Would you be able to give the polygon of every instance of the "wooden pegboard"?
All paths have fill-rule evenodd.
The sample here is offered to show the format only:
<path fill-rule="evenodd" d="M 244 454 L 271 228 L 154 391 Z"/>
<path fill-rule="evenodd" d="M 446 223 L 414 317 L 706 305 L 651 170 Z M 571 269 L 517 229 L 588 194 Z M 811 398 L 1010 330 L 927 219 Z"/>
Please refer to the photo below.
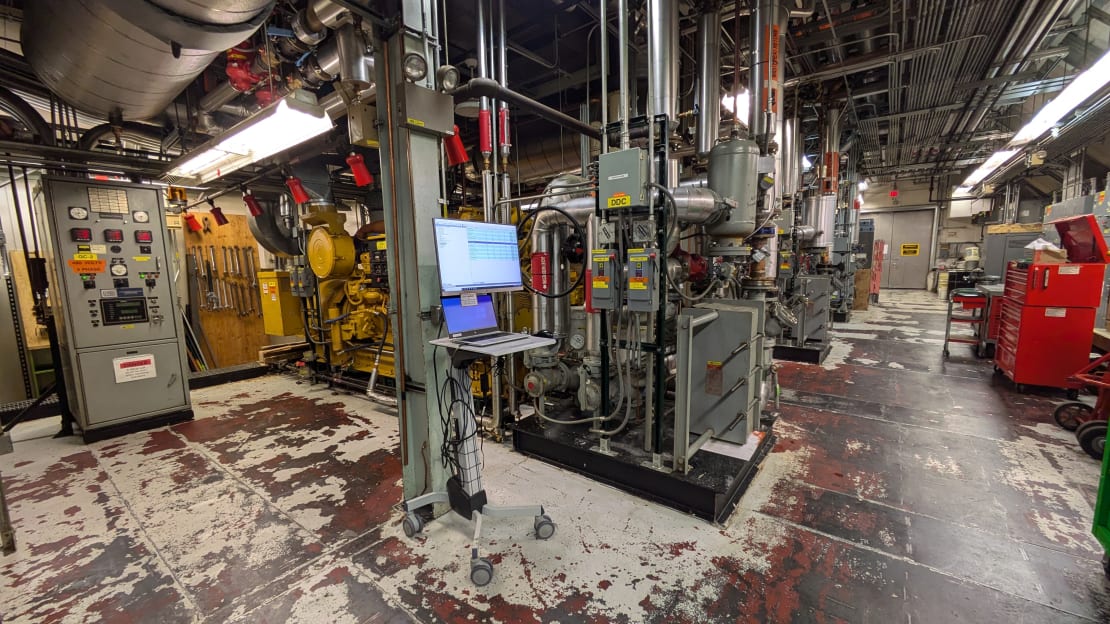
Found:
<path fill-rule="evenodd" d="M 215 252 L 216 272 L 222 282 L 227 274 L 223 307 L 218 302 L 214 308 L 206 302 L 207 282 L 202 279 L 199 295 L 191 304 L 198 307 L 201 331 L 206 339 L 205 354 L 211 351 L 219 368 L 256 361 L 259 349 L 270 343 L 264 331 L 256 286 L 252 289 L 247 256 L 252 256 L 257 271 L 259 261 L 258 246 L 249 229 L 247 217 L 238 215 L 227 215 L 228 223 L 219 227 L 213 217 L 198 210 L 197 218 L 207 225 L 206 229 L 199 232 L 186 231 L 184 235 L 186 255 L 191 256 L 195 250 L 202 263 L 210 260 L 209 247 Z M 231 252 L 234 248 L 239 250 L 239 267 L 237 271 Z M 195 276 L 191 274 L 187 276 L 190 292 L 194 291 Z M 225 267 L 225 248 L 228 262 Z"/>

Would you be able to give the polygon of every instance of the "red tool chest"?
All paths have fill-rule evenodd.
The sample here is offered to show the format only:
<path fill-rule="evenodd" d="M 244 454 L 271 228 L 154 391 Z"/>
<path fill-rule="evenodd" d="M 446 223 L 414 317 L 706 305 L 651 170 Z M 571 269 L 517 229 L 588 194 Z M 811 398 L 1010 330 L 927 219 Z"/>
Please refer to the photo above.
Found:
<path fill-rule="evenodd" d="M 1105 265 L 1110 259 L 1105 241 L 1093 214 L 1052 221 L 1059 233 L 1068 261 L 1063 263 L 1011 262 L 1007 268 L 1000 314 L 995 363 L 1015 384 L 1073 389 L 1079 386 L 1067 381 L 1068 377 L 1088 364 L 1097 308 L 1101 300 Z"/>

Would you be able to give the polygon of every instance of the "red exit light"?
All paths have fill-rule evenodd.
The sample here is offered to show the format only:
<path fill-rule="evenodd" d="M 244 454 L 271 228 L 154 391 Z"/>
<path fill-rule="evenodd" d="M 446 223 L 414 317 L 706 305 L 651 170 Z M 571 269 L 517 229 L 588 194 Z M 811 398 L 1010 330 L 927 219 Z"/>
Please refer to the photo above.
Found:
<path fill-rule="evenodd" d="M 896 189 L 892 189 L 889 193 L 889 197 L 893 198 L 897 198 L 900 192 Z"/>

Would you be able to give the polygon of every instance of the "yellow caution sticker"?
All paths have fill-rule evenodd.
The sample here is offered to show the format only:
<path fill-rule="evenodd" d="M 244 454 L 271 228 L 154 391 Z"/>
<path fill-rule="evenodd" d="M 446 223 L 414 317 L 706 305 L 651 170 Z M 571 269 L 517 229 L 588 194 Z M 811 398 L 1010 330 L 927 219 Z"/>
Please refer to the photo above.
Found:
<path fill-rule="evenodd" d="M 606 289 L 610 288 L 610 280 L 609 276 L 594 276 L 592 279 L 592 285 L 593 289 Z"/>
<path fill-rule="evenodd" d="M 78 261 L 94 261 L 98 260 L 98 255 L 94 253 L 84 252 L 78 252 L 73 254 L 73 260 Z"/>
<path fill-rule="evenodd" d="M 648 286 L 648 278 L 644 277 L 629 277 L 629 286 L 630 290 L 647 290 Z"/>
<path fill-rule="evenodd" d="M 376 246 L 376 250 L 380 251 L 385 250 L 387 249 L 387 245 L 386 241 L 382 240 L 383 241 L 377 241 Z"/>
<path fill-rule="evenodd" d="M 151 257 L 147 256 L 134 256 L 132 259 L 136 262 L 147 262 L 151 260 Z"/>

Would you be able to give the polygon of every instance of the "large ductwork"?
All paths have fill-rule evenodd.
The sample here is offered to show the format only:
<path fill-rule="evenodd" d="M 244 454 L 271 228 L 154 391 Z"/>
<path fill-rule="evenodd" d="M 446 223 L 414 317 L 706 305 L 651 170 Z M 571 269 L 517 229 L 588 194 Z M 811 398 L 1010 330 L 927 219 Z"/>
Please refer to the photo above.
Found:
<path fill-rule="evenodd" d="M 162 113 L 177 95 L 223 51 L 250 37 L 268 18 L 275 0 L 227 0 L 202 3 L 189 0 L 36 0 L 24 3 L 22 38 L 23 52 L 34 72 L 54 93 L 78 109 L 103 116 L 135 120 L 150 119 Z"/>
<path fill-rule="evenodd" d="M 698 110 L 696 130 L 696 148 L 698 156 L 705 156 L 710 152 L 719 136 L 720 116 L 720 50 L 721 36 L 719 4 L 711 0 L 703 6 L 703 12 L 698 19 L 697 45 L 698 61 Z"/>

